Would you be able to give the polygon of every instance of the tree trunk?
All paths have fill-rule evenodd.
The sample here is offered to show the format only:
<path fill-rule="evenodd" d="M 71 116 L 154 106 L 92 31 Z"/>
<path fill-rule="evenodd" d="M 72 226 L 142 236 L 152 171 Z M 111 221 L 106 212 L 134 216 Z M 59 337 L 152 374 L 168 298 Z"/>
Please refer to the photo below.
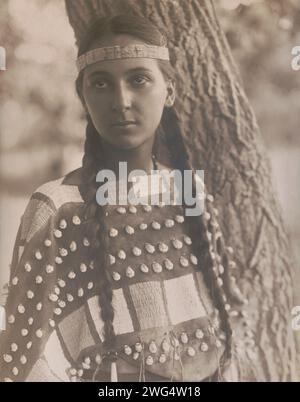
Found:
<path fill-rule="evenodd" d="M 129 12 L 141 14 L 162 27 L 168 27 L 171 55 L 178 73 L 177 84 L 177 105 L 194 167 L 205 171 L 205 181 L 209 192 L 215 196 L 217 208 L 221 211 L 220 222 L 227 244 L 233 247 L 238 268 L 235 273 L 239 285 L 249 302 L 242 319 L 238 320 L 235 329 L 238 341 L 237 350 L 243 381 L 290 381 L 296 379 L 296 347 L 291 327 L 292 291 L 292 276 L 294 265 L 290 258 L 290 245 L 283 223 L 279 206 L 272 186 L 270 166 L 255 117 L 243 90 L 227 41 L 219 25 L 211 0 L 75 0 L 66 0 L 67 12 L 78 41 L 87 23 L 96 17 Z"/>

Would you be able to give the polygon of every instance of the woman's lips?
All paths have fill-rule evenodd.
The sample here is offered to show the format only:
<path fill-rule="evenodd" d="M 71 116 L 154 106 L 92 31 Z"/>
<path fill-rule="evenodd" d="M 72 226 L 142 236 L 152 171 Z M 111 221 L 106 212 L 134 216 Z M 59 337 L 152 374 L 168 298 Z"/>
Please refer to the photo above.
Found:
<path fill-rule="evenodd" d="M 133 125 L 134 125 L 138 124 L 134 121 L 131 121 L 127 120 L 125 121 L 121 121 L 113 123 L 112 126 L 117 127 L 125 127 Z"/>

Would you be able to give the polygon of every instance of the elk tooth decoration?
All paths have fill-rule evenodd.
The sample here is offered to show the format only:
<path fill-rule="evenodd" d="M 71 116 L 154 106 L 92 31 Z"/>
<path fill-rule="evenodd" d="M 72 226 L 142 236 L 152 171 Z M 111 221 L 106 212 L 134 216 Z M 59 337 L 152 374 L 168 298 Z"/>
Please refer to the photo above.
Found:
<path fill-rule="evenodd" d="M 146 230 L 148 226 L 146 223 L 141 223 L 139 226 L 140 230 Z"/>
<path fill-rule="evenodd" d="M 186 257 L 182 256 L 180 258 L 180 263 L 182 266 L 183 267 L 188 267 L 189 263 L 188 259 Z"/>
<path fill-rule="evenodd" d="M 209 349 L 207 343 L 203 342 L 202 341 L 200 348 L 202 352 L 205 352 Z"/>
<path fill-rule="evenodd" d="M 36 332 L 36 336 L 39 338 L 41 338 L 43 336 L 43 332 L 42 329 L 38 329 Z"/>
<path fill-rule="evenodd" d="M 119 259 L 124 260 L 126 259 L 126 254 L 124 250 L 119 250 L 118 255 Z"/>
<path fill-rule="evenodd" d="M 121 279 L 121 275 L 117 272 L 113 272 L 112 274 L 113 278 L 115 281 L 119 281 Z"/>
<path fill-rule="evenodd" d="M 180 215 L 176 215 L 175 217 L 175 221 L 178 223 L 183 223 L 184 221 L 184 216 Z"/>
<path fill-rule="evenodd" d="M 139 358 L 140 354 L 138 352 L 134 352 L 132 356 L 133 358 L 133 360 L 137 360 Z"/>
<path fill-rule="evenodd" d="M 124 214 L 126 213 L 126 208 L 124 207 L 118 207 L 117 210 L 118 213 L 123 215 Z"/>
<path fill-rule="evenodd" d="M 194 348 L 190 346 L 189 348 L 188 346 L 187 352 L 188 356 L 193 357 L 194 357 L 196 353 Z"/>
<path fill-rule="evenodd" d="M 21 304 L 19 304 L 17 310 L 18 308 L 18 312 L 21 314 L 24 314 L 25 312 L 25 307 Z"/>
<path fill-rule="evenodd" d="M 56 302 L 58 300 L 58 296 L 55 294 L 50 294 L 49 297 L 50 301 Z"/>
<path fill-rule="evenodd" d="M 143 348 L 141 343 L 139 342 L 138 341 L 135 345 L 135 349 L 137 352 L 141 352 Z"/>
<path fill-rule="evenodd" d="M 142 252 L 140 248 L 135 246 L 134 248 L 133 246 L 132 252 L 134 256 L 140 256 Z"/>
<path fill-rule="evenodd" d="M 165 354 L 161 354 L 159 358 L 159 362 L 163 364 L 164 363 L 165 363 L 167 359 L 166 360 L 166 355 Z"/>
<path fill-rule="evenodd" d="M 202 330 L 201 329 L 197 329 L 195 335 L 197 339 L 202 339 L 204 336 L 204 334 Z"/>
<path fill-rule="evenodd" d="M 173 227 L 175 223 L 173 219 L 166 219 L 164 223 L 166 228 L 171 228 Z"/>
<path fill-rule="evenodd" d="M 157 353 L 158 348 L 157 347 L 156 343 L 153 341 L 151 341 L 149 345 L 149 351 L 154 354 Z"/>
<path fill-rule="evenodd" d="M 129 205 L 129 212 L 133 214 L 136 214 L 137 212 L 137 208 L 135 206 L 131 205 L 130 207 Z"/>
<path fill-rule="evenodd" d="M 36 251 L 35 256 L 37 260 L 41 260 L 42 259 L 42 255 L 40 251 L 38 251 L 40 250 Z"/>
<path fill-rule="evenodd" d="M 89 247 L 90 246 L 90 242 L 85 236 L 83 240 L 83 244 L 85 247 Z"/>
<path fill-rule="evenodd" d="M 67 298 L 68 302 L 72 302 L 74 299 L 74 298 L 71 294 L 67 294 Z"/>
<path fill-rule="evenodd" d="M 162 268 L 161 264 L 157 262 L 153 262 L 152 264 L 152 268 L 155 273 L 160 273 L 162 272 Z"/>
<path fill-rule="evenodd" d="M 7 363 L 13 362 L 11 361 L 13 360 L 11 355 L 7 354 L 6 353 L 3 357 L 4 361 Z"/>
<path fill-rule="evenodd" d="M 20 358 L 20 360 L 21 364 L 25 365 L 27 363 L 27 359 L 23 354 Z"/>
<path fill-rule="evenodd" d="M 135 273 L 133 269 L 129 266 L 128 268 L 127 266 L 126 272 L 126 276 L 129 278 L 131 278 L 135 276 Z"/>
<path fill-rule="evenodd" d="M 124 348 L 124 353 L 129 356 L 130 355 L 132 354 L 132 350 L 130 346 L 129 345 L 125 345 Z"/>
<path fill-rule="evenodd" d="M 112 255 L 110 253 L 109 257 L 109 261 L 110 265 L 111 265 L 115 264 L 116 260 L 116 258 Z"/>
<path fill-rule="evenodd" d="M 174 248 L 177 249 L 181 249 L 183 246 L 183 244 L 180 240 L 176 239 L 172 239 L 172 243 Z"/>
<path fill-rule="evenodd" d="M 64 280 L 60 279 L 58 281 L 58 285 L 62 288 L 64 288 L 66 286 L 66 282 Z"/>
<path fill-rule="evenodd" d="M 28 335 L 29 331 L 25 328 L 24 327 L 21 331 L 21 335 L 24 337 L 26 337 Z"/>
<path fill-rule="evenodd" d="M 60 255 L 63 257 L 67 256 L 68 255 L 68 251 L 64 248 L 60 248 L 59 251 Z"/>
<path fill-rule="evenodd" d="M 81 222 L 80 218 L 76 215 L 74 217 L 73 215 L 72 221 L 74 225 L 80 225 L 81 223 Z"/>
<path fill-rule="evenodd" d="M 60 229 L 66 229 L 67 225 L 67 223 L 65 219 L 62 219 L 59 224 Z"/>
<path fill-rule="evenodd" d="M 62 300 L 60 300 L 59 299 L 58 304 L 60 308 L 65 308 L 66 306 L 66 302 Z"/>
<path fill-rule="evenodd" d="M 153 254 L 155 252 L 155 248 L 152 244 L 146 243 L 145 246 L 146 251 L 150 254 Z"/>
<path fill-rule="evenodd" d="M 142 263 L 140 266 L 140 270 L 144 273 L 148 273 L 149 272 L 149 268 L 146 264 Z"/>
<path fill-rule="evenodd" d="M 80 266 L 80 271 L 83 273 L 87 272 L 87 267 L 85 263 L 81 263 Z"/>
<path fill-rule="evenodd" d="M 129 235 L 135 234 L 134 233 L 134 228 L 128 225 L 126 225 L 125 230 L 125 232 Z"/>
<path fill-rule="evenodd" d="M 28 291 L 27 292 L 27 297 L 28 299 L 32 299 L 34 297 L 34 293 L 30 290 Z"/>
<path fill-rule="evenodd" d="M 160 242 L 158 246 L 160 252 L 164 253 L 168 252 L 169 248 L 165 243 Z"/>
<path fill-rule="evenodd" d="M 166 353 L 168 353 L 170 349 L 170 345 L 168 341 L 165 339 L 164 339 L 161 346 L 163 351 Z"/>
<path fill-rule="evenodd" d="M 185 332 L 181 334 L 180 337 L 181 341 L 183 344 L 187 344 L 188 342 L 188 337 L 186 333 Z"/>
<path fill-rule="evenodd" d="M 13 324 L 15 322 L 15 318 L 14 315 L 10 315 L 8 318 L 8 322 L 9 324 Z"/>
<path fill-rule="evenodd" d="M 46 267 L 46 273 L 49 274 L 54 272 L 54 267 L 52 265 L 48 264 Z"/>
<path fill-rule="evenodd" d="M 25 266 L 25 270 L 28 272 L 30 272 L 32 268 L 30 264 L 28 263 L 26 263 Z"/>
<path fill-rule="evenodd" d="M 198 264 L 198 260 L 196 256 L 192 254 L 191 253 L 190 259 L 191 263 L 196 266 Z"/>
<path fill-rule="evenodd" d="M 190 237 L 185 235 L 184 238 L 184 240 L 185 244 L 190 245 L 192 244 L 192 241 Z"/>
<path fill-rule="evenodd" d="M 161 224 L 159 222 L 155 221 L 153 221 L 151 225 L 154 230 L 160 230 L 161 228 Z"/>
<path fill-rule="evenodd" d="M 152 356 L 150 354 L 148 357 L 147 355 L 146 361 L 146 365 L 153 365 L 154 361 Z"/>
<path fill-rule="evenodd" d="M 114 228 L 111 228 L 109 231 L 109 236 L 112 237 L 116 237 L 118 234 L 118 230 Z"/>
<path fill-rule="evenodd" d="M 55 260 L 56 264 L 60 264 L 59 265 L 63 263 L 63 261 L 61 257 L 57 256 L 56 258 L 55 256 Z"/>
<path fill-rule="evenodd" d="M 61 238 L 62 236 L 62 232 L 60 230 L 56 229 L 54 231 L 54 236 L 57 238 Z"/>
<path fill-rule="evenodd" d="M 12 352 L 16 352 L 18 349 L 18 345 L 16 343 L 12 343 L 11 346 L 11 350 Z"/>
<path fill-rule="evenodd" d="M 171 270 L 174 268 L 174 264 L 168 259 L 165 259 L 164 262 L 165 268 L 170 271 Z"/>
<path fill-rule="evenodd" d="M 71 279 L 73 279 L 77 276 L 76 275 L 74 271 L 72 271 L 68 273 L 68 277 Z"/>

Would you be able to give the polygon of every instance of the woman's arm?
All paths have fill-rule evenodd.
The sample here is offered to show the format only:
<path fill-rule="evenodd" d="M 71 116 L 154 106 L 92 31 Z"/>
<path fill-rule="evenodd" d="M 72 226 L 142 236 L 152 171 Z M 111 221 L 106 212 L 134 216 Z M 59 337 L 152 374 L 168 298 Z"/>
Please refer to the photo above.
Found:
<path fill-rule="evenodd" d="M 57 210 L 51 201 L 36 191 L 32 196 L 21 220 L 13 251 L 13 256 L 10 270 L 9 289 L 5 308 L 6 312 L 6 329 L 0 333 L 0 381 L 68 381 L 67 369 L 71 365 L 64 356 L 56 330 L 57 319 L 53 302 L 58 297 L 55 293 L 57 278 L 56 260 L 58 251 L 55 234 L 56 218 Z"/>

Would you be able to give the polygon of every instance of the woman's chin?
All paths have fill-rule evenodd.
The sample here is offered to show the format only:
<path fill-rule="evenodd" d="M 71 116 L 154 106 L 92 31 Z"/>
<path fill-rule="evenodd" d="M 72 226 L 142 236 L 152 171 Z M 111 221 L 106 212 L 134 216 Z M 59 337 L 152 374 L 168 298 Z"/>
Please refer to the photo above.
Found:
<path fill-rule="evenodd" d="M 119 149 L 123 149 L 125 150 L 137 148 L 145 142 L 146 138 L 139 133 L 130 132 L 128 131 L 129 132 L 124 132 L 112 133 L 109 139 L 109 142 L 115 147 Z"/>
<path fill-rule="evenodd" d="M 144 143 L 141 140 L 141 138 L 137 138 L 126 136 L 121 136 L 117 139 L 115 139 L 112 143 L 110 140 L 111 146 L 112 144 L 115 148 L 123 150 L 128 150 L 137 148 Z"/>

